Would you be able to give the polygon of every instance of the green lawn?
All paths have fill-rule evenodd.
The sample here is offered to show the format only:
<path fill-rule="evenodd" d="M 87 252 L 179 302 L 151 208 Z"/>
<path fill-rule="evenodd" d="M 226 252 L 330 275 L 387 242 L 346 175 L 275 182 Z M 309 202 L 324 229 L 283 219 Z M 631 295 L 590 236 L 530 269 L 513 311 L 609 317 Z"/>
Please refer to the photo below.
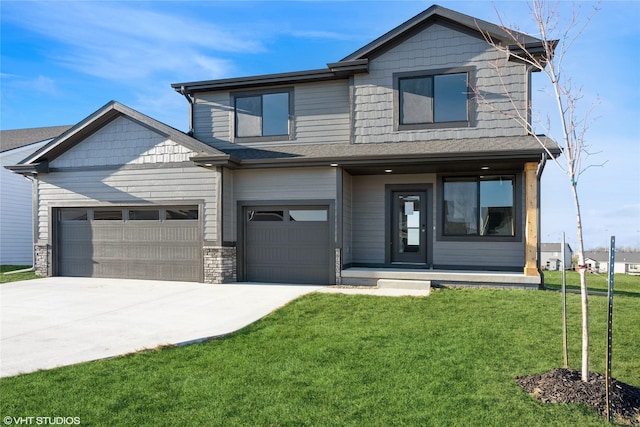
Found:
<path fill-rule="evenodd" d="M 11 271 L 21 270 L 32 267 L 28 265 L 2 265 L 0 268 L 0 283 L 4 283 L 23 280 L 28 280 L 40 277 L 33 272 L 34 271 L 28 272 L 17 273 L 11 274 L 4 274 Z"/>
<path fill-rule="evenodd" d="M 636 276 L 623 274 L 614 274 L 614 295 L 620 295 L 640 297 L 640 276 Z M 607 292 L 608 288 L 608 274 L 597 274 L 587 273 L 587 286 L 590 291 Z M 562 282 L 562 273 L 558 271 L 545 271 L 545 285 L 551 288 L 560 289 Z M 580 283 L 579 274 L 574 271 L 567 271 L 566 280 L 567 289 L 580 290 Z"/>
<path fill-rule="evenodd" d="M 394 298 L 324 294 L 313 294 L 300 298 L 262 320 L 224 339 L 178 348 L 168 348 L 0 380 L 0 416 L 55 416 L 80 417 L 83 426 L 96 425 L 177 426 L 181 425 L 234 426 L 389 426 L 393 425 L 476 426 L 600 426 L 608 424 L 588 408 L 579 405 L 541 404 L 522 391 L 513 379 L 517 376 L 545 372 L 562 364 L 560 294 L 554 291 L 436 290 L 427 298 Z M 636 282 L 625 295 L 615 298 L 613 375 L 621 381 L 640 386 L 640 358 L 636 357 L 640 340 L 640 282 Z M 591 320 L 592 371 L 604 372 L 606 340 L 606 297 L 590 298 Z M 580 328 L 580 296 L 568 295 L 570 355 L 571 368 L 579 368 Z"/>

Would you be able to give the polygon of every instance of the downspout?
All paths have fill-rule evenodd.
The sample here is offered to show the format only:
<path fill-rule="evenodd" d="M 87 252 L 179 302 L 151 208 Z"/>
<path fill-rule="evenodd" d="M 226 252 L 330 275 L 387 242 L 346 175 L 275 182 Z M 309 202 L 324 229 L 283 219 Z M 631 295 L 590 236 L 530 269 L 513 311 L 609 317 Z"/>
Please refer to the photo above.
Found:
<path fill-rule="evenodd" d="M 181 86 L 179 91 L 187 100 L 189 104 L 189 128 L 188 135 L 193 137 L 194 133 L 194 110 L 195 98 L 188 93 L 185 86 Z"/>
<path fill-rule="evenodd" d="M 541 178 L 546 164 L 547 158 L 546 154 L 543 153 L 541 159 L 538 169 L 536 173 L 537 185 L 537 231 L 537 258 L 536 263 L 541 282 L 540 285 L 540 289 L 545 289 L 544 278 L 544 274 L 541 267 Z"/>

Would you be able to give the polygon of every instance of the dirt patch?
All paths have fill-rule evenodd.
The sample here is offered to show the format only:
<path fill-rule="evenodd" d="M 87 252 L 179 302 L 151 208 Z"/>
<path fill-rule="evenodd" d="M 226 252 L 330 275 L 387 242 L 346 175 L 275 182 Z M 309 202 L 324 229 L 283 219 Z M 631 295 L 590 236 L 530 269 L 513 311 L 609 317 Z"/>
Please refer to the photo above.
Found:
<path fill-rule="evenodd" d="M 556 403 L 581 403 L 593 407 L 601 416 L 606 416 L 606 381 L 604 376 L 593 372 L 589 382 L 583 382 L 579 371 L 564 369 L 555 369 L 547 373 L 539 375 L 525 376 L 516 378 L 517 383 L 526 391 L 541 402 Z M 619 424 L 635 426 L 640 426 L 640 388 L 611 379 L 611 409 L 614 421 Z"/>

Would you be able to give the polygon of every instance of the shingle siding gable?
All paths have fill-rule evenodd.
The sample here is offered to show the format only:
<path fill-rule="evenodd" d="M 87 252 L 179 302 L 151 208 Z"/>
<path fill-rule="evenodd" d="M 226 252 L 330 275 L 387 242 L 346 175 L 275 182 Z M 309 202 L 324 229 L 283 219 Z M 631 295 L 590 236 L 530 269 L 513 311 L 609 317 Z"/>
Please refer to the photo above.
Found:
<path fill-rule="evenodd" d="M 371 59 L 368 74 L 360 74 L 355 77 L 355 143 L 416 141 L 421 140 L 474 138 L 524 135 L 526 131 L 509 118 L 486 107 L 478 106 L 474 120 L 476 125 L 466 128 L 448 128 L 397 132 L 394 128 L 394 115 L 393 74 L 399 72 L 424 71 L 464 67 L 475 67 L 475 84 L 494 104 L 495 108 L 502 109 L 510 108 L 500 81 L 491 65 L 498 57 L 498 53 L 482 39 L 440 23 L 434 23 L 395 46 Z M 510 92 L 517 102 L 524 106 L 527 102 L 527 74 L 524 65 L 506 62 L 506 58 L 501 58 L 504 63 L 505 79 Z"/>
<path fill-rule="evenodd" d="M 132 165 L 162 163 L 178 163 L 187 161 L 196 154 L 191 150 L 150 129 L 123 116 L 117 118 L 82 141 L 52 161 L 50 165 L 53 168 L 92 167 L 103 166 Z"/>

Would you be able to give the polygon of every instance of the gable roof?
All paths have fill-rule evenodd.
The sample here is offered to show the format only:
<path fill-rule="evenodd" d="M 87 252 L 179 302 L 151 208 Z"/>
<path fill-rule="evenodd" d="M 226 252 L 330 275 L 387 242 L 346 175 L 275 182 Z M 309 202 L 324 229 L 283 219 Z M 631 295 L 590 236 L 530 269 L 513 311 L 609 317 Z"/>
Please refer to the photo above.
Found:
<path fill-rule="evenodd" d="M 340 61 L 351 61 L 365 59 L 385 50 L 410 36 L 416 32 L 435 22 L 441 22 L 452 24 L 477 34 L 480 37 L 484 38 L 483 33 L 489 36 L 494 40 L 513 45 L 513 36 L 517 37 L 519 42 L 531 47 L 541 44 L 543 40 L 515 31 L 509 33 L 499 26 L 437 5 L 433 5 L 427 9 L 344 58 Z"/>
<path fill-rule="evenodd" d="M 193 93 L 220 90 L 243 89 L 271 85 L 280 85 L 309 82 L 343 79 L 357 73 L 368 73 L 369 58 L 401 42 L 405 39 L 435 22 L 440 22 L 455 26 L 476 36 L 484 39 L 485 35 L 495 41 L 510 45 L 514 43 L 513 36 L 533 55 L 543 46 L 543 40 L 515 31 L 508 32 L 500 26 L 437 5 L 433 5 L 424 11 L 369 43 L 341 60 L 337 62 L 327 64 L 327 68 L 322 69 L 224 79 L 177 83 L 171 85 L 174 90 L 186 96 Z M 517 46 L 513 49 L 521 54 L 522 49 Z"/>
<path fill-rule="evenodd" d="M 141 113 L 116 101 L 111 101 L 58 137 L 54 139 L 18 164 L 14 166 L 6 166 L 12 171 L 20 173 L 31 173 L 46 172 L 48 168 L 48 163 L 73 147 L 118 117 L 125 116 L 141 125 L 167 137 L 173 141 L 182 145 L 201 155 L 205 155 L 215 157 L 224 154 L 210 146 L 178 130 Z"/>
<path fill-rule="evenodd" d="M 0 152 L 3 152 L 45 141 L 58 137 L 72 127 L 71 125 L 65 125 L 63 126 L 58 126 L 31 128 L 4 130 L 0 131 Z"/>

